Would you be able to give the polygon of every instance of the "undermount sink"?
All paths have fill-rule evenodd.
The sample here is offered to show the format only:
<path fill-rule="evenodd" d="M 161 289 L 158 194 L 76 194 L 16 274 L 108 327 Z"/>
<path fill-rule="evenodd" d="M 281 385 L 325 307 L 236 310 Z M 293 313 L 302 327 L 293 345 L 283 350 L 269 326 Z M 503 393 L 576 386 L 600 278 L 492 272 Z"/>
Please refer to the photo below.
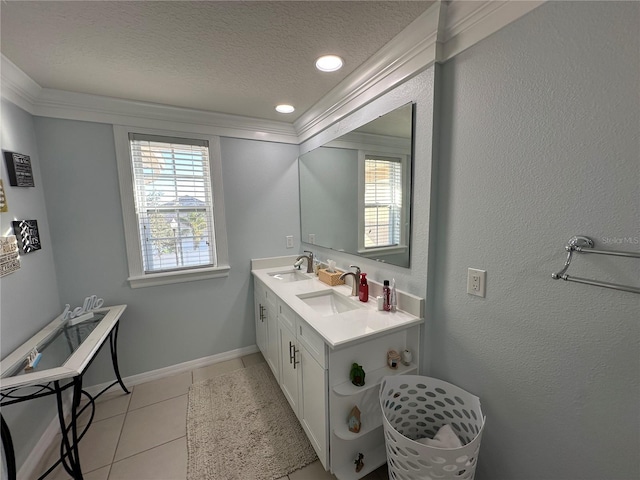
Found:
<path fill-rule="evenodd" d="M 305 275 L 305 274 L 298 270 L 286 270 L 288 271 L 274 272 L 267 274 L 273 278 L 285 282 L 292 282 L 305 280 L 309 280 L 309 277 Z"/>
<path fill-rule="evenodd" d="M 301 300 L 322 316 L 328 316 L 346 312 L 356 309 L 361 307 L 355 301 L 350 299 L 331 290 L 325 290 L 323 291 L 297 295 Z"/>

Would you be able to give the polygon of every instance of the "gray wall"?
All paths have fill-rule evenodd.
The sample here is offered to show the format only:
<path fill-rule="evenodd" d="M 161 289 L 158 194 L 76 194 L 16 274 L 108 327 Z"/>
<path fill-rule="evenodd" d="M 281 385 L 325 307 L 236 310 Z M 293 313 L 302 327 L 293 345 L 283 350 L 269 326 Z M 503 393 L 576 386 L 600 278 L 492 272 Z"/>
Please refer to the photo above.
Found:
<path fill-rule="evenodd" d="M 33 117 L 14 105 L 3 100 L 1 104 L 1 149 L 30 155 L 36 187 L 10 187 L 4 158 L 0 161 L 9 211 L 0 215 L 0 229 L 3 236 L 13 233 L 11 221 L 15 219 L 37 219 L 42 246 L 40 250 L 21 256 L 21 269 L 0 279 L 0 356 L 4 358 L 53 319 L 61 312 L 49 225 L 43 191 L 44 178 L 37 149 Z M 18 466 L 23 462 L 55 414 L 55 401 L 50 397 L 43 399 L 2 408 L 2 413 L 11 431 L 15 445 Z"/>
<path fill-rule="evenodd" d="M 625 480 L 640 478 L 639 454 L 639 327 L 640 295 L 552 280 L 551 273 L 560 269 L 567 253 L 562 248 L 573 234 L 590 235 L 602 248 L 638 251 L 640 240 L 640 149 L 638 133 L 640 124 L 640 4 L 633 2 L 549 2 L 445 64 L 440 79 L 441 125 L 437 207 L 437 232 L 432 299 L 432 375 L 456 384 L 480 396 L 487 419 L 476 479 Z M 640 286 L 639 260 L 581 256 L 575 259 L 570 274 Z M 487 269 L 487 298 L 466 295 L 467 267 Z"/>
<path fill-rule="evenodd" d="M 43 159 L 43 174 L 47 179 L 45 190 L 56 257 L 61 300 L 73 305 L 80 304 L 85 295 L 96 294 L 105 299 L 105 304 L 128 304 L 121 322 L 119 341 L 119 361 L 123 376 L 141 373 L 255 344 L 250 258 L 290 254 L 298 251 L 299 241 L 293 250 L 285 248 L 285 235 L 300 232 L 297 181 L 297 146 L 222 138 L 221 145 L 223 176 L 231 271 L 229 277 L 131 290 L 126 280 L 128 274 L 112 125 L 37 117 L 35 121 L 38 143 Z M 103 351 L 86 376 L 86 385 L 108 381 L 113 375 L 107 353 Z"/>

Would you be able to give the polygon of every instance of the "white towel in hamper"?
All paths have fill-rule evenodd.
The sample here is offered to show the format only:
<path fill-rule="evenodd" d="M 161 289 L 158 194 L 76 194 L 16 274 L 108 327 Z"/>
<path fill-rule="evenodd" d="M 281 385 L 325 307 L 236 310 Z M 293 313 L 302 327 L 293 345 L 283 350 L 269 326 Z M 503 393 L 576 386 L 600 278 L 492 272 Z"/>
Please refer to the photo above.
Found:
<path fill-rule="evenodd" d="M 437 432 L 433 439 L 423 438 L 416 440 L 418 442 L 428 446 L 439 448 L 445 448 L 449 449 L 454 448 L 459 448 L 463 446 L 460 440 L 449 424 L 445 424 Z"/>

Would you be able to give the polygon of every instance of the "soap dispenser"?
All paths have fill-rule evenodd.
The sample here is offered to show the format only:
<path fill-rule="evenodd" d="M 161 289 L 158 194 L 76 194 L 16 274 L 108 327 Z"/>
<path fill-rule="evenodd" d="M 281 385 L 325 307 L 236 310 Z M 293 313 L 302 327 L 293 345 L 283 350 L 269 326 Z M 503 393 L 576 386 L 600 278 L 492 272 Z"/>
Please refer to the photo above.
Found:
<path fill-rule="evenodd" d="M 361 273 L 360 283 L 359 288 L 359 300 L 362 302 L 368 302 L 369 296 L 368 287 L 368 283 L 366 277 L 367 273 Z"/>

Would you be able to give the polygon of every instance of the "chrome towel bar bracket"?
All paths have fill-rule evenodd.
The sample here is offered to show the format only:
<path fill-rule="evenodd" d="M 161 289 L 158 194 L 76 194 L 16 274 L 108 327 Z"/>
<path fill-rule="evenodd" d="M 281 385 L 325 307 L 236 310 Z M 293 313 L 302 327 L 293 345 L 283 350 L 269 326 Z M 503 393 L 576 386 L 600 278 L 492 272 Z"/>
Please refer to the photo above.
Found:
<path fill-rule="evenodd" d="M 575 236 L 570 239 L 565 247 L 568 253 L 564 266 L 558 273 L 552 273 L 552 279 L 560 279 L 573 282 L 580 283 L 640 294 L 640 288 L 629 286 L 571 276 L 566 273 L 570 265 L 572 258 L 574 252 L 598 254 L 635 258 L 640 258 L 640 253 L 616 251 L 600 250 L 594 249 L 594 242 L 590 238 L 583 236 Z"/>

